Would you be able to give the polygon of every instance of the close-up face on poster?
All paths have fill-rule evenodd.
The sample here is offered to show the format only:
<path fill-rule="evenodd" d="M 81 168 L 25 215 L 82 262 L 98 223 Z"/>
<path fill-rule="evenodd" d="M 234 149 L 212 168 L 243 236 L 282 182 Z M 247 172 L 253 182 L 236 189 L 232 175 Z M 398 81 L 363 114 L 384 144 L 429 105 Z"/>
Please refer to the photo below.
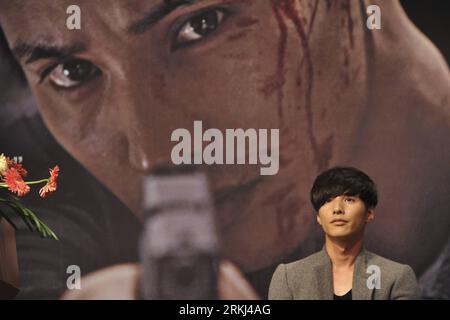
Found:
<path fill-rule="evenodd" d="M 244 304 L 222 312 L 269 314 L 271 300 L 450 300 L 450 125 L 449 26 L 444 1 L 341 0 L 0 0 L 0 299 L 38 300 L 267 300 L 265 305 L 251 310 Z M 186 306 L 176 310 L 177 314 L 212 316 L 213 309 Z"/>

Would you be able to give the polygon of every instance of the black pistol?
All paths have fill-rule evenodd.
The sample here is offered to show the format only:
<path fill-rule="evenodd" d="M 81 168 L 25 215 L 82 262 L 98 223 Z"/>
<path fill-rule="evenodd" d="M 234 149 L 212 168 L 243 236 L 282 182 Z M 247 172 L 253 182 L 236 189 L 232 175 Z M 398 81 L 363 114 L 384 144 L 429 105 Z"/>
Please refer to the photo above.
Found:
<path fill-rule="evenodd" d="M 206 175 L 192 166 L 182 166 L 165 165 L 155 168 L 143 181 L 143 212 L 144 222 L 139 247 L 139 251 L 142 268 L 140 288 L 140 299 L 183 300 L 208 300 L 217 298 L 217 271 L 218 241 L 212 199 L 210 194 Z"/>

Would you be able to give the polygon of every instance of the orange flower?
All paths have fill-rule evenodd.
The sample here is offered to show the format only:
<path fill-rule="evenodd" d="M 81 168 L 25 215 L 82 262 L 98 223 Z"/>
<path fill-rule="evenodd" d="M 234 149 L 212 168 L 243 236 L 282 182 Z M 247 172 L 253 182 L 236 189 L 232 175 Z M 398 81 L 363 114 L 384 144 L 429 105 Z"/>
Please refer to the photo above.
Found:
<path fill-rule="evenodd" d="M 30 191 L 30 187 L 25 183 L 22 177 L 16 168 L 11 168 L 5 173 L 4 180 L 8 188 L 12 193 L 17 193 L 17 195 L 21 197 L 28 193 Z"/>
<path fill-rule="evenodd" d="M 23 178 L 27 176 L 27 170 L 24 168 L 23 168 L 22 164 L 18 163 L 11 159 L 7 157 L 6 159 L 8 167 L 8 168 L 12 168 L 16 169 L 18 173 L 19 173 L 22 178 L 23 176 Z"/>
<path fill-rule="evenodd" d="M 60 167 L 56 166 L 52 169 L 50 169 L 50 177 L 46 185 L 40 189 L 39 194 L 42 198 L 44 198 L 55 191 L 56 191 L 57 187 L 57 180 L 59 173 L 59 168 Z"/>
<path fill-rule="evenodd" d="M 53 169 L 50 169 L 50 179 L 52 183 L 57 184 L 57 179 L 59 175 L 59 170 L 60 172 L 59 166 L 56 165 Z"/>

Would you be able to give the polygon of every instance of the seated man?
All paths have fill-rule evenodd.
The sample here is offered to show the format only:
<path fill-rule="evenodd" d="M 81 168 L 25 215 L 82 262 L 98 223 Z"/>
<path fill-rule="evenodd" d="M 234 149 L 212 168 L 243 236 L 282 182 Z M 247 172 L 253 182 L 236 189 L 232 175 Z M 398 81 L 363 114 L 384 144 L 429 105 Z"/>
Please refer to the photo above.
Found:
<path fill-rule="evenodd" d="M 317 213 L 317 221 L 323 229 L 325 236 L 325 246 L 321 251 L 293 263 L 279 265 L 272 278 L 269 290 L 269 299 L 302 299 L 367 300 L 413 299 L 417 297 L 417 283 L 415 275 L 411 267 L 394 262 L 367 251 L 363 248 L 364 233 L 366 225 L 374 219 L 374 209 L 377 204 L 377 192 L 374 182 L 363 172 L 354 168 L 346 167 L 335 167 L 324 172 L 317 177 L 311 190 L 310 199 Z"/>

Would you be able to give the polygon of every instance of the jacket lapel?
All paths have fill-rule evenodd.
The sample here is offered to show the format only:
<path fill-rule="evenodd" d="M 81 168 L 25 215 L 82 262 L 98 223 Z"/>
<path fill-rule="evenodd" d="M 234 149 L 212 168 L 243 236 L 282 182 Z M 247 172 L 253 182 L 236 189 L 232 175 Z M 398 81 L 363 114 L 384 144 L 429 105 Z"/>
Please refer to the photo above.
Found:
<path fill-rule="evenodd" d="M 355 262 L 355 265 L 353 273 L 352 296 L 352 300 L 373 300 L 373 289 L 369 289 L 367 285 L 367 280 L 369 276 L 367 272 L 367 256 L 364 247 L 359 254 Z"/>
<path fill-rule="evenodd" d="M 331 262 L 329 257 L 326 251 L 325 247 L 323 247 L 318 256 L 319 262 L 315 268 L 314 267 L 316 282 L 317 282 L 318 296 L 317 298 L 321 300 L 333 300 L 333 294 L 334 290 L 333 290 L 332 267 Z"/>

